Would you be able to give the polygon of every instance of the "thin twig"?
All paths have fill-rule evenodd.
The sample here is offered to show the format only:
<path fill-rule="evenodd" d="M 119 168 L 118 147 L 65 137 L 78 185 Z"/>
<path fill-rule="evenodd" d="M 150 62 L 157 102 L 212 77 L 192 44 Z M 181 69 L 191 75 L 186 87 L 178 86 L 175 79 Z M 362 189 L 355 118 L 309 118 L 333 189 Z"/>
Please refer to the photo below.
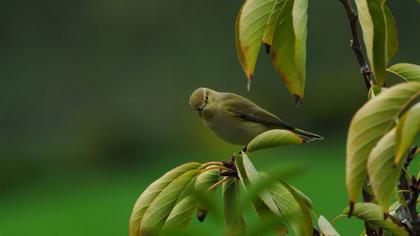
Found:
<path fill-rule="evenodd" d="M 343 5 L 346 11 L 350 26 L 352 35 L 352 40 L 350 41 L 350 45 L 355 55 L 357 60 L 360 67 L 360 70 L 364 80 L 366 88 L 369 90 L 373 83 L 372 77 L 372 73 L 371 69 L 364 56 L 360 40 L 358 28 L 358 16 L 356 12 L 351 5 L 350 0 L 339 0 Z"/>

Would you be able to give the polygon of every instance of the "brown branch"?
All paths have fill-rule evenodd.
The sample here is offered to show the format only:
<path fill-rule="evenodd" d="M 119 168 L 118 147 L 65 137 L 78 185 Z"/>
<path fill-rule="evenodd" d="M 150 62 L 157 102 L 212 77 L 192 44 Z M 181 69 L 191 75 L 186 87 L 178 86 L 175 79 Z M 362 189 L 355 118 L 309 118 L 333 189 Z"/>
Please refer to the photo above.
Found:
<path fill-rule="evenodd" d="M 401 206 L 398 212 L 400 216 L 402 223 L 408 226 L 410 230 L 412 235 L 416 235 L 416 232 L 420 232 L 420 219 L 417 212 L 416 206 L 417 202 L 420 192 L 420 180 L 413 176 L 412 176 L 410 182 L 407 174 L 407 170 L 409 165 L 414 158 L 416 154 L 417 150 L 417 146 L 415 145 L 409 149 L 399 180 L 398 189 L 400 190 L 402 198 L 403 198 L 407 206 Z"/>
<path fill-rule="evenodd" d="M 379 236 L 381 235 L 378 230 L 376 230 L 369 226 L 370 225 L 366 222 L 364 223 L 366 235 L 371 236 Z M 370 202 L 374 201 L 374 197 L 368 192 L 364 189 L 363 189 L 362 193 L 364 202 Z"/>
<path fill-rule="evenodd" d="M 364 56 L 360 40 L 358 28 L 358 16 L 356 12 L 351 5 L 350 0 L 339 0 L 343 5 L 346 11 L 350 26 L 352 35 L 352 40 L 350 41 L 350 45 L 355 55 L 357 60 L 360 67 L 360 71 L 363 77 L 365 84 L 366 88 L 369 90 L 373 83 L 372 77 L 372 73 L 371 69 Z"/>

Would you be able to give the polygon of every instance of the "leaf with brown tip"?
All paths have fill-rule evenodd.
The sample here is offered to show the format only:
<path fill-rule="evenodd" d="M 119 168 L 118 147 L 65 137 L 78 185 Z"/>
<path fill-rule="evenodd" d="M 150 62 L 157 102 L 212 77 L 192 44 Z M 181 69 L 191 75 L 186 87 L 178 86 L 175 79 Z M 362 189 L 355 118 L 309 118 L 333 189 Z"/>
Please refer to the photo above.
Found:
<path fill-rule="evenodd" d="M 301 103 L 304 95 L 304 90 L 306 74 L 306 48 L 307 26 L 307 14 L 308 0 L 285 0 L 278 17 L 272 41 L 271 54 L 273 64 L 277 72 L 279 73 L 291 94 L 295 96 L 297 104 Z"/>

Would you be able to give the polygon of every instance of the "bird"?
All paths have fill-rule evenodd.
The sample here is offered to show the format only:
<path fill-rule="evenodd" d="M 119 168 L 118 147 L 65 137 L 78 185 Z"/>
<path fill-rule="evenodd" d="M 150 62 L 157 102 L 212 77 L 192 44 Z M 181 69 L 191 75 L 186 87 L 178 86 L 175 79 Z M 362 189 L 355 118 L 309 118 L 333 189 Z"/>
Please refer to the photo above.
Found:
<path fill-rule="evenodd" d="M 220 92 L 207 88 L 202 87 L 195 90 L 191 95 L 189 101 L 191 107 L 197 111 L 199 116 L 210 129 L 219 137 L 229 143 L 237 145 L 246 145 L 255 137 L 264 132 L 275 129 L 279 129 L 288 130 L 296 134 L 302 138 L 304 142 L 310 142 L 316 140 L 323 140 L 322 136 L 295 128 L 285 122 L 275 115 L 262 108 L 250 100 L 237 94 L 226 92 Z"/>

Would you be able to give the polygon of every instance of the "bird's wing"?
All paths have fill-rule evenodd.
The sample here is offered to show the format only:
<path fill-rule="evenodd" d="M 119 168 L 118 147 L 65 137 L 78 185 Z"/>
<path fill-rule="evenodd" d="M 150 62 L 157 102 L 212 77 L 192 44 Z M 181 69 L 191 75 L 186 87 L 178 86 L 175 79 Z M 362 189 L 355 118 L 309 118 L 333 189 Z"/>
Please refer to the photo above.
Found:
<path fill-rule="evenodd" d="M 286 129 L 295 129 L 273 114 L 263 109 L 251 101 L 245 98 L 235 94 L 226 93 L 223 100 L 223 106 L 227 112 L 236 117 L 243 120 L 248 121 L 259 123 L 263 124 L 270 127 Z"/>

